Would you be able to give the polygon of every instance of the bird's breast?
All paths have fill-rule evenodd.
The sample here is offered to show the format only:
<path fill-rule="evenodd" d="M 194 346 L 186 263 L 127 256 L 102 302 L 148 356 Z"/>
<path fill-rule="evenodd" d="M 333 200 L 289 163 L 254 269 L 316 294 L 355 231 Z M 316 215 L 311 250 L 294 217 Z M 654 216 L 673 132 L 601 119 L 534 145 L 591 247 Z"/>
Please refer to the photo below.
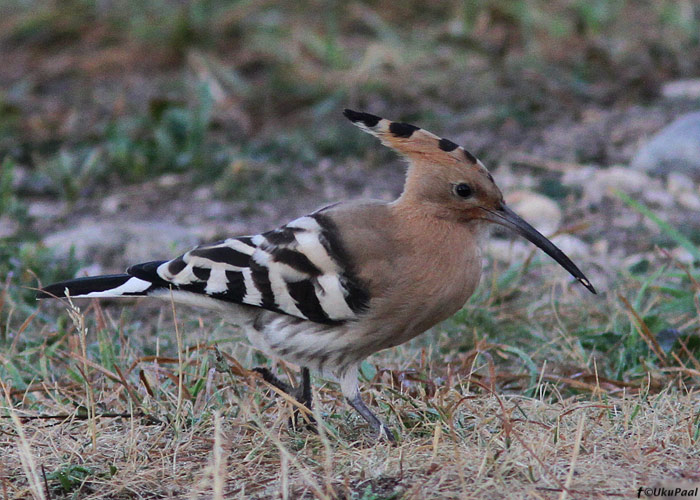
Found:
<path fill-rule="evenodd" d="M 429 240 L 412 246 L 407 242 L 401 251 L 397 252 L 393 261 L 394 277 L 391 285 L 373 300 L 374 313 L 378 329 L 386 333 L 381 336 L 382 348 L 401 344 L 451 316 L 460 309 L 473 293 L 479 283 L 481 272 L 481 251 L 475 234 L 467 228 L 459 228 L 450 232 L 436 232 L 434 227 L 423 235 Z"/>

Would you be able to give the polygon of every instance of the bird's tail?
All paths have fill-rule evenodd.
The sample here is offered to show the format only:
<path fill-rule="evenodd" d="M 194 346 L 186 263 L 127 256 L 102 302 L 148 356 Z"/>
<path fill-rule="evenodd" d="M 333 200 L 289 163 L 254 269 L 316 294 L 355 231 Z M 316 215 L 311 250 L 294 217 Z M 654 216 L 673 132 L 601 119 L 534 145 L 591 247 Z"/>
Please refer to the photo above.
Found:
<path fill-rule="evenodd" d="M 52 284 L 44 288 L 37 293 L 37 299 L 61 297 L 69 296 L 73 298 L 86 297 L 123 297 L 146 296 L 154 288 L 154 283 L 126 274 L 108 275 L 73 279 Z"/>
<path fill-rule="evenodd" d="M 152 261 L 132 266 L 123 274 L 118 274 L 79 278 L 60 282 L 49 285 L 39 291 L 37 295 L 38 299 L 67 297 L 68 295 L 73 298 L 88 297 L 102 298 L 123 297 L 132 297 L 152 295 L 170 289 L 170 284 L 162 279 L 157 273 L 158 267 L 167 261 Z"/>

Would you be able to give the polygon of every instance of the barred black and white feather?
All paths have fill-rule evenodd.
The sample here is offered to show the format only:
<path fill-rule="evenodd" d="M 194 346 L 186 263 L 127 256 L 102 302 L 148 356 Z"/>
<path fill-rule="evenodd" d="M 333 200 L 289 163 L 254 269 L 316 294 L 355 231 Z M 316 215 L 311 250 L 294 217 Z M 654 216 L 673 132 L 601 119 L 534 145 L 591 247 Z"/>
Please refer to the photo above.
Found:
<path fill-rule="evenodd" d="M 172 295 L 176 300 L 184 295 L 199 295 L 198 304 L 207 305 L 206 300 L 224 303 L 244 304 L 318 323 L 335 324 L 355 319 L 367 309 L 369 301 L 368 291 L 355 274 L 353 262 L 344 248 L 337 229 L 331 219 L 320 211 L 297 219 L 278 229 L 254 236 L 233 237 L 213 244 L 200 246 L 170 261 L 154 261 L 131 266 L 126 274 L 75 279 L 51 285 L 43 289 L 40 298 L 69 295 L 73 297 L 123 297 Z"/>

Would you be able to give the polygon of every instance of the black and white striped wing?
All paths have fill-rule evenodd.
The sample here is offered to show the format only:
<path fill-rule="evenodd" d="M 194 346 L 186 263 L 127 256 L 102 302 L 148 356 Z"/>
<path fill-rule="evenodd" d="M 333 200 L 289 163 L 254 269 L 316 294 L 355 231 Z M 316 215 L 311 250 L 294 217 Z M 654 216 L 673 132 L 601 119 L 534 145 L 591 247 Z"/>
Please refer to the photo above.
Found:
<path fill-rule="evenodd" d="M 320 212 L 298 219 L 276 230 L 258 235 L 232 238 L 214 244 L 200 246 L 171 261 L 147 263 L 132 267 L 127 271 L 130 275 L 153 282 L 155 286 L 166 285 L 178 290 L 203 294 L 219 300 L 250 305 L 320 323 L 335 323 L 355 319 L 368 305 L 369 297 L 366 289 L 355 276 L 353 263 L 342 246 L 334 222 Z"/>

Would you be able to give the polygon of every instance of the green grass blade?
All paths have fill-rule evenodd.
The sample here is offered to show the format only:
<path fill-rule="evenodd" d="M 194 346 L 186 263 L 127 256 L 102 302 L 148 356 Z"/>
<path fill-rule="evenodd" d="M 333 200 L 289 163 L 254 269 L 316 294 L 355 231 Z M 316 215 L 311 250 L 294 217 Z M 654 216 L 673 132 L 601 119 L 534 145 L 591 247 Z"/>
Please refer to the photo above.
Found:
<path fill-rule="evenodd" d="M 624 202 L 639 213 L 647 217 L 655 223 L 661 230 L 665 234 L 673 240 L 680 246 L 686 249 L 693 257 L 695 261 L 700 261 L 700 250 L 686 237 L 675 228 L 663 220 L 647 207 L 639 202 L 631 198 L 626 194 L 618 190 L 613 190 L 614 194 Z"/>
<path fill-rule="evenodd" d="M 537 385 L 539 375 L 539 371 L 536 365 L 530 356 L 518 347 L 502 344 L 498 347 L 505 351 L 516 355 L 523 361 L 529 373 L 530 385 L 528 388 L 528 394 L 532 395 Z"/>

